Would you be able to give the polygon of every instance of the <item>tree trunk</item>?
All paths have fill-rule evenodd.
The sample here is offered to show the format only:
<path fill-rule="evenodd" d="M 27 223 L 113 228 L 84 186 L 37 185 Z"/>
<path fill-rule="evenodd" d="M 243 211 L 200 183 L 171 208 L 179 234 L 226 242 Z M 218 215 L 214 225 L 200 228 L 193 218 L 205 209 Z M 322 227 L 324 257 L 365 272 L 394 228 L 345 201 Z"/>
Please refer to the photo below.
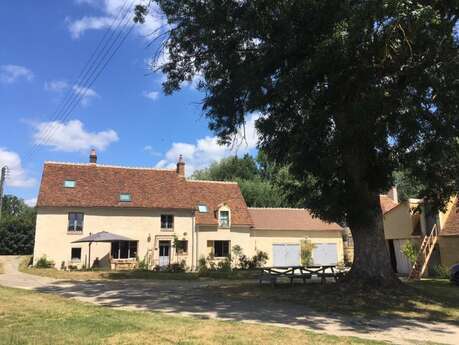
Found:
<path fill-rule="evenodd" d="M 382 286 L 384 287 L 395 286 L 401 283 L 395 274 L 391 265 L 390 256 L 384 235 L 383 214 L 380 206 L 379 195 L 373 195 L 369 200 L 367 207 L 361 209 L 361 214 L 349 215 L 349 224 L 354 242 L 354 260 L 351 271 L 348 276 L 347 281 L 360 285 L 371 286 Z"/>

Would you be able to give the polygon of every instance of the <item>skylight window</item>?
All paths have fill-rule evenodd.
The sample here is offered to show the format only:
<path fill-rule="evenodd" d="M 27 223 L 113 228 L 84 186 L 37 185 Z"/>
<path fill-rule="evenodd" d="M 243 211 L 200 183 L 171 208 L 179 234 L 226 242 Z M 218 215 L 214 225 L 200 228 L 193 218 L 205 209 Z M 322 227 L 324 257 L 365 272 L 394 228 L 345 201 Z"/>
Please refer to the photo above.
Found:
<path fill-rule="evenodd" d="M 208 212 L 208 208 L 207 205 L 203 204 L 199 204 L 198 207 L 198 211 L 201 213 L 206 213 Z"/>
<path fill-rule="evenodd" d="M 74 180 L 65 180 L 64 183 L 64 187 L 67 188 L 75 188 L 76 184 L 76 181 Z"/>
<path fill-rule="evenodd" d="M 122 202 L 129 202 L 133 199 L 132 198 L 130 193 L 121 193 L 119 196 L 119 200 Z"/>

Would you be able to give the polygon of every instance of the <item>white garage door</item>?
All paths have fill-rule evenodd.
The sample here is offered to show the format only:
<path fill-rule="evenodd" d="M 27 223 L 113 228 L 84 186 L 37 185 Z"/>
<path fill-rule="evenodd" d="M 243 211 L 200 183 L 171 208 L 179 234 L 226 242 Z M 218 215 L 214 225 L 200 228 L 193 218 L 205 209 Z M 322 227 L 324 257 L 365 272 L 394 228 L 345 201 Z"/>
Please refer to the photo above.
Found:
<path fill-rule="evenodd" d="M 337 247 L 337 243 L 324 243 L 320 244 L 314 244 L 313 253 L 312 252 L 313 262 L 314 265 L 336 265 L 338 261 Z"/>
<path fill-rule="evenodd" d="M 300 244 L 273 244 L 273 266 L 281 267 L 288 266 L 299 266 L 301 261 L 300 260 Z"/>

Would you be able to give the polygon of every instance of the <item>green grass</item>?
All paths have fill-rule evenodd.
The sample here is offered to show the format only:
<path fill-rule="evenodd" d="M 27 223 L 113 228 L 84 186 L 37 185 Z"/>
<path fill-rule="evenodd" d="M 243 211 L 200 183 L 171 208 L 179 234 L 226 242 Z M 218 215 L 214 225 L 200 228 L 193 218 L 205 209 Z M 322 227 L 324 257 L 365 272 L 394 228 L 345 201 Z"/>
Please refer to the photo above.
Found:
<path fill-rule="evenodd" d="M 84 271 L 65 271 L 52 268 L 32 268 L 28 267 L 32 256 L 24 256 L 21 262 L 19 269 L 22 272 L 41 276 L 67 280 L 99 280 L 110 279 L 114 280 L 125 279 L 167 280 L 186 280 L 209 279 L 240 280 L 253 278 L 256 272 L 252 271 L 215 272 L 208 272 L 205 274 L 201 274 L 194 272 L 179 272 L 175 273 L 167 272 L 158 272 L 141 270 L 125 271 L 110 271 L 106 270 Z"/>
<path fill-rule="evenodd" d="M 236 285 L 222 285 L 218 288 L 213 288 L 215 292 L 223 294 L 229 298 L 241 298 L 271 300 L 299 304 L 321 312 L 329 312 L 358 317 L 398 317 L 432 321 L 443 321 L 459 325 L 459 287 L 452 285 L 448 280 L 440 279 L 425 279 L 418 282 L 403 283 L 399 287 L 392 289 L 359 290 L 352 286 L 330 283 L 324 285 L 310 283 L 305 285 L 299 284 L 292 287 L 287 284 L 279 284 L 274 287 L 267 285 L 260 288 L 254 284 L 243 283 Z"/>
<path fill-rule="evenodd" d="M 83 303 L 52 295 L 0 287 L 0 344 L 9 344 L 13 345 L 26 344 L 137 344 L 232 345 L 311 344 L 319 345 L 332 344 L 383 344 L 383 343 L 348 337 L 338 337 L 318 334 L 301 330 L 259 325 L 182 317 L 159 313 L 118 310 Z"/>

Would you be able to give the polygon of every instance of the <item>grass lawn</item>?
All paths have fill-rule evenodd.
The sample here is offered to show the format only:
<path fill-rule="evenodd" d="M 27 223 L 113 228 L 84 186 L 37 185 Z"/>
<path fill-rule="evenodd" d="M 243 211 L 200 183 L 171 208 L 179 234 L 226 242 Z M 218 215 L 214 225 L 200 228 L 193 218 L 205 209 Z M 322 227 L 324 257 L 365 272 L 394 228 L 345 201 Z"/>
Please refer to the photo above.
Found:
<path fill-rule="evenodd" d="M 232 298 L 255 298 L 288 302 L 302 305 L 318 311 L 330 312 L 357 317 L 399 317 L 433 321 L 433 320 L 453 323 L 459 325 L 459 287 L 455 286 L 445 279 L 425 279 L 418 282 L 405 283 L 396 289 L 391 290 L 383 289 L 368 291 L 363 291 L 337 284 L 331 283 L 323 285 L 319 284 L 299 284 L 292 287 L 287 284 L 279 284 L 274 287 L 268 285 L 261 287 L 255 287 L 255 284 L 223 285 L 216 291 Z"/>
<path fill-rule="evenodd" d="M 83 303 L 52 295 L 0 287 L 0 344 L 103 344 L 155 344 L 208 345 L 225 344 L 229 345 L 258 344 L 268 345 L 273 344 L 383 344 L 383 343 L 347 337 L 339 337 L 316 334 L 308 331 L 232 322 L 227 322 L 175 316 L 158 313 L 117 310 Z"/>

